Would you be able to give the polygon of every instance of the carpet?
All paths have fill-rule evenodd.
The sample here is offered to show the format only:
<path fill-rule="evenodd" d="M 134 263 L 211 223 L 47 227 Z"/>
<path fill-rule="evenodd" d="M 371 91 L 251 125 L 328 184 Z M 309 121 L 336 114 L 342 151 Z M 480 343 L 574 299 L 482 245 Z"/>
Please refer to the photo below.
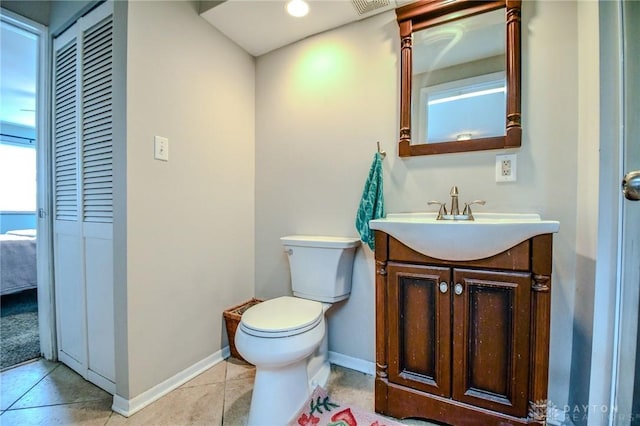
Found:
<path fill-rule="evenodd" d="M 37 306 L 37 289 L 30 289 L 18 293 L 2 296 L 0 306 L 0 371 L 15 365 L 39 357 L 40 353 Z"/>
<path fill-rule="evenodd" d="M 385 418 L 375 413 L 347 404 L 343 404 L 331 399 L 326 390 L 318 386 L 288 426 L 403 426 L 401 423 Z"/>

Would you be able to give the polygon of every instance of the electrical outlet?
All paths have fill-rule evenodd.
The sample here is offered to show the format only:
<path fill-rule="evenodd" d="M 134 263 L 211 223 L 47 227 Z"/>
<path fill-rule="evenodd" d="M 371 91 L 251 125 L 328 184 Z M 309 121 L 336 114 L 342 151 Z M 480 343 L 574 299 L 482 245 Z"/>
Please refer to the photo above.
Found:
<path fill-rule="evenodd" d="M 511 164 L 511 160 L 502 160 L 501 163 L 501 175 L 506 178 L 507 177 L 511 176 L 512 171 Z"/>
<path fill-rule="evenodd" d="M 496 182 L 513 182 L 517 180 L 516 175 L 517 168 L 516 165 L 516 154 L 505 154 L 501 155 L 496 155 Z"/>

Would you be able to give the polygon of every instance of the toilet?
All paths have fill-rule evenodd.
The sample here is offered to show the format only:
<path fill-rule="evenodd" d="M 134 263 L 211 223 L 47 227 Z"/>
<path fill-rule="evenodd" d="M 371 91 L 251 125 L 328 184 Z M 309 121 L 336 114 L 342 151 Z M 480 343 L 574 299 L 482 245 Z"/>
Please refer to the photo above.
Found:
<path fill-rule="evenodd" d="M 287 236 L 280 238 L 289 259 L 293 297 L 285 296 L 265 301 L 250 308 L 243 314 L 235 336 L 235 345 L 241 356 L 256 366 L 256 372 L 248 421 L 248 426 L 267 425 L 286 425 L 301 407 L 316 385 L 325 386 L 329 375 L 328 343 L 325 313 L 334 303 L 348 298 L 350 294 L 354 255 L 361 241 L 357 238 L 316 236 Z"/>

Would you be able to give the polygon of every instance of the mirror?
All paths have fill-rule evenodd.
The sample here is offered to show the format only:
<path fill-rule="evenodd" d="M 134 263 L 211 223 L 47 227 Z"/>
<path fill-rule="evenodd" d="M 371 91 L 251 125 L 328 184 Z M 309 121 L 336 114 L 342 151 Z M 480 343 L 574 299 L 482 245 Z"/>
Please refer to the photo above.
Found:
<path fill-rule="evenodd" d="M 457 0 L 422 0 L 396 9 L 401 39 L 401 83 L 399 156 L 412 156 L 519 147 L 521 143 L 520 105 L 520 1 L 505 0 L 497 1 Z"/>
<path fill-rule="evenodd" d="M 506 132 L 504 118 L 506 114 L 506 74 L 504 9 L 493 11 L 413 32 L 412 65 L 412 129 L 411 142 L 415 144 L 436 143 L 504 136 Z"/>

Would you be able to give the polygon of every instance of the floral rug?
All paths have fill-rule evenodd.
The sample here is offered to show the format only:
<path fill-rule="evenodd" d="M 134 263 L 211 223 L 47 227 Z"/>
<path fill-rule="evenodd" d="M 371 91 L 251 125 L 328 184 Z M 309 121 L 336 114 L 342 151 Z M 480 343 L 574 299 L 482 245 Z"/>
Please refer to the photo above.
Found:
<path fill-rule="evenodd" d="M 309 399 L 289 424 L 288 426 L 402 426 L 402 424 L 380 416 L 372 412 L 348 405 L 345 405 L 331 399 L 326 390 L 318 386 L 314 391 Z"/>

